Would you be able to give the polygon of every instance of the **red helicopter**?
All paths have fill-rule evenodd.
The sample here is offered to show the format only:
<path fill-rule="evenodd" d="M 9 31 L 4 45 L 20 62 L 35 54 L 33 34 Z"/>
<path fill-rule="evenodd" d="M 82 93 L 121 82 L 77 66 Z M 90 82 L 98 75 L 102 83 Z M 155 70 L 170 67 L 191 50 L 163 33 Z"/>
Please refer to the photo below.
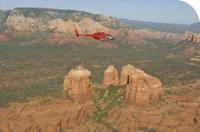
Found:
<path fill-rule="evenodd" d="M 79 34 L 77 30 L 75 28 L 76 37 L 84 36 L 85 37 L 90 37 L 100 41 L 105 41 L 114 40 L 114 37 L 110 34 L 103 32 L 98 32 L 90 34 Z"/>

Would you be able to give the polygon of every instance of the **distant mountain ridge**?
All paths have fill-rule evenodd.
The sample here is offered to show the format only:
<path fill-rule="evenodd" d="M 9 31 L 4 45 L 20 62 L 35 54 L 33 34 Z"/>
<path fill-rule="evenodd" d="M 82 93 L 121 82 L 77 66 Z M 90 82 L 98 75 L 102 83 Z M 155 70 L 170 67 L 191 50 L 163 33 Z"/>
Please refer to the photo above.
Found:
<path fill-rule="evenodd" d="M 200 32 L 200 22 L 196 22 L 198 23 L 194 23 L 188 26 L 188 31 L 196 32 Z"/>
<path fill-rule="evenodd" d="M 40 8 L 16 8 L 13 10 L 17 10 L 18 12 L 22 14 L 26 17 L 41 17 L 45 20 L 50 20 L 58 18 L 65 20 L 65 21 L 71 19 L 76 22 L 80 22 L 83 18 L 88 17 L 89 17 L 96 21 L 103 21 L 102 24 L 104 24 L 106 26 L 112 26 L 110 22 L 116 21 L 114 22 L 116 23 L 112 25 L 116 26 L 111 28 L 117 28 L 124 25 L 125 24 L 121 25 L 123 24 L 115 18 L 113 17 L 104 16 L 99 14 L 93 14 L 88 12 L 75 10 L 66 10 L 58 9 Z M 107 22 L 105 18 L 109 18 L 109 20 L 107 19 L 109 22 Z"/>
<path fill-rule="evenodd" d="M 182 33 L 186 31 L 196 32 L 200 32 L 200 21 L 199 23 L 195 23 L 190 25 L 182 24 L 170 24 L 164 23 L 152 22 L 140 21 L 136 20 L 124 19 L 119 19 L 123 22 L 129 25 L 130 26 L 131 26 L 138 29 L 144 28 L 148 28 L 164 32 L 171 32 L 178 33 Z"/>
<path fill-rule="evenodd" d="M 51 33 L 50 39 L 51 43 L 54 40 L 61 42 L 67 42 L 67 40 L 75 40 L 74 30 L 77 29 L 82 33 L 92 33 L 101 31 L 110 33 L 114 35 L 117 39 L 126 40 L 133 43 L 139 40 L 139 35 L 135 34 L 133 28 L 132 28 L 126 24 L 122 23 L 119 19 L 109 16 L 102 15 L 98 14 L 94 14 L 82 11 L 68 10 L 64 10 L 40 8 L 16 8 L 11 10 L 0 13 L 0 20 L 2 20 L 1 27 L 5 27 L 5 31 L 9 31 L 11 33 L 19 34 L 30 32 L 28 33 L 46 32 Z"/>
<path fill-rule="evenodd" d="M 0 11 L 0 41 L 8 40 L 10 36 L 14 36 L 17 34 L 21 34 L 34 33 L 38 34 L 40 31 L 43 36 L 43 38 L 48 40 L 49 42 L 60 43 L 75 41 L 77 40 L 74 31 L 76 29 L 81 33 L 92 33 L 101 31 L 105 32 L 110 33 L 117 39 L 114 40 L 128 42 L 129 44 L 141 42 L 140 40 L 144 39 L 162 39 L 171 40 L 175 42 L 183 40 L 183 33 L 186 31 L 196 30 L 196 32 L 200 31 L 200 23 L 195 23 L 190 25 L 176 24 L 170 24 L 140 21 L 124 19 L 119 19 L 109 16 L 102 15 L 98 14 L 94 14 L 82 11 L 70 10 L 65 10 L 42 8 L 16 8 L 11 10 L 5 11 Z"/>
<path fill-rule="evenodd" d="M 200 22 L 196 22 L 198 23 L 194 23 L 189 26 L 194 26 L 199 27 L 200 26 Z"/>

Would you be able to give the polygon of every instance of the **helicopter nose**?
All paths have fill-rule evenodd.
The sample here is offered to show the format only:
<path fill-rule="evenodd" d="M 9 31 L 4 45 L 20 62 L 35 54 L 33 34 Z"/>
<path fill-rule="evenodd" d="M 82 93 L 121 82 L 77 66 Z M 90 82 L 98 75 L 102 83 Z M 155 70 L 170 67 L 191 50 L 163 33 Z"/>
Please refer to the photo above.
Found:
<path fill-rule="evenodd" d="M 110 40 L 114 40 L 114 36 L 113 38 L 110 34 L 109 38 Z"/>

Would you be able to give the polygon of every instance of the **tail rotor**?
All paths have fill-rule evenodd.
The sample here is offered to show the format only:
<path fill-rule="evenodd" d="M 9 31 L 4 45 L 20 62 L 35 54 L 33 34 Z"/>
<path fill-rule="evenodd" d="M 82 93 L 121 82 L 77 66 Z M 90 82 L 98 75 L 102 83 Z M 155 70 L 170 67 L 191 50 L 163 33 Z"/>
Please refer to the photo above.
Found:
<path fill-rule="evenodd" d="M 76 37 L 79 37 L 80 35 L 77 30 L 76 28 L 75 31 Z"/>

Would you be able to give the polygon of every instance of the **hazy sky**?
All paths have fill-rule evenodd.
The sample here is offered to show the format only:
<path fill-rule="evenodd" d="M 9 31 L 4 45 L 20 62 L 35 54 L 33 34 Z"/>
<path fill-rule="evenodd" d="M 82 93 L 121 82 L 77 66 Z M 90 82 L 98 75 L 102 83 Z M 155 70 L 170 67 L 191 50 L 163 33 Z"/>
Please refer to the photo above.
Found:
<path fill-rule="evenodd" d="M 70 9 L 87 11 L 93 13 L 98 13 L 102 14 L 109 15 L 120 18 L 125 18 L 137 20 L 152 21 L 156 22 L 173 23 L 179 23 L 188 24 L 193 23 L 198 21 L 197 13 L 193 10 L 194 9 L 185 3 L 181 2 L 178 0 L 0 0 L 0 9 L 9 9 L 17 7 L 43 7 L 47 8 L 66 9 Z"/>

